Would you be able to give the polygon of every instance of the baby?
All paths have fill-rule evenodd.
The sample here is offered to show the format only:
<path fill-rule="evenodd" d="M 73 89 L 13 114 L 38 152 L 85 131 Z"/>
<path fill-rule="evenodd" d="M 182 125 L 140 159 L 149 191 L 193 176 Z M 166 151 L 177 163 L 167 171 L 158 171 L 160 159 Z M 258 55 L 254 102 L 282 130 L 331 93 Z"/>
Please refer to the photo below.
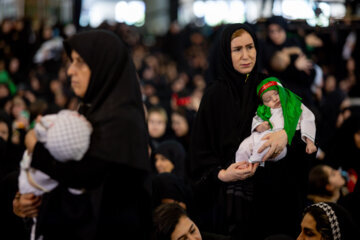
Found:
<path fill-rule="evenodd" d="M 285 130 L 288 137 L 288 142 L 290 145 L 296 130 L 300 129 L 302 139 L 306 144 L 306 153 L 310 154 L 315 152 L 317 148 L 314 143 L 316 129 L 315 124 L 315 116 L 306 106 L 301 103 L 301 98 L 289 90 L 283 87 L 279 80 L 274 77 L 269 77 L 262 81 L 257 88 L 257 95 L 262 99 L 263 103 L 259 105 L 255 116 L 252 123 L 252 134 L 241 143 L 236 153 L 236 162 L 244 161 L 248 161 L 252 163 L 257 162 L 261 162 L 264 155 L 268 152 L 269 148 L 258 154 L 259 148 L 267 141 L 262 139 L 264 136 L 274 131 Z M 269 161 L 277 161 L 285 157 L 287 150 L 286 148 L 274 158 L 270 158 Z"/>
<path fill-rule="evenodd" d="M 77 111 L 63 110 L 57 114 L 53 114 L 42 117 L 38 123 L 36 123 L 34 130 L 38 141 L 43 142 L 45 147 L 56 160 L 63 162 L 70 160 L 74 160 L 78 161 L 82 159 L 89 147 L 92 130 L 91 124 L 81 115 Z M 19 191 L 21 194 L 28 193 L 33 193 L 38 196 L 50 191 L 57 187 L 58 183 L 56 180 L 52 179 L 46 174 L 32 167 L 31 166 L 31 154 L 26 150 L 20 163 L 19 187 Z M 72 189 L 68 190 L 74 194 L 81 194 L 82 190 Z"/>

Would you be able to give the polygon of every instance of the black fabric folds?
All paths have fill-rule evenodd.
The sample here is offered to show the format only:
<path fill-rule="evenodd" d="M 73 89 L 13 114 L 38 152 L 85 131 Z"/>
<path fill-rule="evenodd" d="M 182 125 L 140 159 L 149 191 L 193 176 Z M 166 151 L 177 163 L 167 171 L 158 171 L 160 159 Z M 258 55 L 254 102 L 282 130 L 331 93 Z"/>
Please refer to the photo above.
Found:
<path fill-rule="evenodd" d="M 151 168 L 148 160 L 146 128 L 143 108 L 142 104 L 139 84 L 135 69 L 128 53 L 127 49 L 121 39 L 111 32 L 104 30 L 93 30 L 80 33 L 75 35 L 64 42 L 64 46 L 69 57 L 73 49 L 80 55 L 89 66 L 91 70 L 91 79 L 86 94 L 82 100 L 83 104 L 79 111 L 90 121 L 93 126 L 94 131 L 91 138 L 91 143 L 88 154 L 93 157 L 106 161 L 110 161 L 127 165 L 134 168 L 147 171 Z M 99 45 L 103 46 L 100 48 L 94 47 Z"/>
<path fill-rule="evenodd" d="M 256 85 L 266 77 L 257 72 L 257 63 L 250 74 L 241 74 L 233 68 L 231 56 L 231 36 L 237 29 L 244 29 L 251 35 L 257 48 L 257 40 L 253 30 L 248 25 L 242 24 L 231 24 L 225 26 L 221 34 L 219 46 L 218 58 L 213 59 L 217 64 L 217 69 L 215 79 L 205 92 L 194 122 L 190 147 L 190 161 L 191 177 L 193 184 L 194 200 L 195 208 L 199 217 L 195 219 L 199 224 L 200 229 L 222 234 L 228 234 L 229 232 L 226 215 L 228 211 L 227 207 L 226 190 L 228 184 L 221 182 L 217 176 L 220 169 L 226 169 L 230 164 L 234 163 L 236 150 L 238 149 L 239 145 L 251 132 L 252 119 L 256 111 L 257 106 L 260 102 L 256 94 Z"/>
<path fill-rule="evenodd" d="M 304 204 L 308 167 L 308 162 L 316 156 L 305 153 L 305 143 L 301 140 L 299 131 L 296 132 L 291 146 L 288 146 L 288 152 L 285 158 L 277 162 L 267 162 L 264 167 L 258 167 L 254 176 L 243 181 L 225 183 L 218 179 L 218 174 L 221 169 L 225 169 L 235 162 L 235 154 L 241 142 L 251 134 L 251 124 L 260 100 L 256 94 L 256 87 L 266 76 L 258 72 L 257 63 L 249 74 L 240 74 L 233 68 L 230 49 L 231 43 L 231 35 L 238 29 L 244 29 L 253 37 L 258 58 L 259 51 L 256 36 L 250 26 L 243 24 L 232 24 L 225 26 L 221 36 L 217 58 L 218 69 L 213 84 L 209 85 L 203 97 L 194 122 L 190 147 L 191 180 L 193 185 L 194 201 L 197 216 L 195 220 L 201 230 L 219 234 L 230 235 L 237 239 L 250 239 L 259 240 L 271 235 L 281 232 L 293 237 L 298 231 L 299 221 Z"/>
<path fill-rule="evenodd" d="M 218 75 L 214 77 L 216 80 L 209 86 L 204 95 L 198 112 L 193 127 L 190 151 L 191 165 L 192 174 L 195 178 L 202 176 L 204 171 L 210 176 L 212 171 L 220 168 L 225 168 L 233 162 L 236 151 L 241 141 L 245 139 L 250 134 L 252 118 L 254 116 L 259 100 L 256 94 L 256 85 L 266 77 L 256 72 L 257 64 L 248 76 L 238 72 L 233 68 L 230 49 L 231 37 L 234 31 L 241 28 L 249 32 L 254 40 L 255 46 L 257 49 L 257 39 L 251 28 L 244 24 L 231 24 L 224 28 L 220 42 L 220 46 L 216 61 L 218 64 Z"/>
<path fill-rule="evenodd" d="M 160 154 L 167 158 L 169 160 L 174 164 L 174 169 L 171 173 L 179 177 L 184 178 L 185 176 L 185 161 L 186 153 L 184 148 L 180 143 L 175 140 L 167 140 L 163 142 L 162 142 L 154 152 L 154 154 Z"/>
<path fill-rule="evenodd" d="M 154 209 L 161 204 L 163 199 L 172 199 L 176 201 L 176 202 L 180 202 L 185 203 L 188 208 L 191 202 L 191 191 L 189 187 L 185 184 L 183 179 L 171 173 L 161 173 L 154 177 L 152 182 L 153 188 L 152 195 L 153 209 Z"/>

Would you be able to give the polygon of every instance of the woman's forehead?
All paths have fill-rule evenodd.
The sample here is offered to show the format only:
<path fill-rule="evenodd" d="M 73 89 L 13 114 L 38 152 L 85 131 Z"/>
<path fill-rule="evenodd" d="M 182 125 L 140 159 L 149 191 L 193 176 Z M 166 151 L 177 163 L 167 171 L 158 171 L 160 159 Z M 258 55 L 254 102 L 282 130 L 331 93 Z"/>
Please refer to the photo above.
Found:
<path fill-rule="evenodd" d="M 231 41 L 231 45 L 232 47 L 237 46 L 247 45 L 250 44 L 254 44 L 254 41 L 250 34 L 246 32 L 243 33 L 243 34 L 235 38 Z"/>

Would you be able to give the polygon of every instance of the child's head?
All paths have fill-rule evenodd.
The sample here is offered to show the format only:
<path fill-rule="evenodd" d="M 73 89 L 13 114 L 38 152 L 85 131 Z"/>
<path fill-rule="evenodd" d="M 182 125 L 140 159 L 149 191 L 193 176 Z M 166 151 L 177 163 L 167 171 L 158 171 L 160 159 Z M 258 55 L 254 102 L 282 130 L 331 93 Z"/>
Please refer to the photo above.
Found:
<path fill-rule="evenodd" d="M 61 161 L 72 160 L 81 160 L 89 148 L 92 129 L 91 123 L 86 120 L 84 116 L 75 111 L 63 110 L 56 114 L 52 114 L 42 117 L 35 126 L 35 131 L 38 141 L 43 142 L 46 147 L 54 158 Z"/>
<path fill-rule="evenodd" d="M 167 119 L 167 114 L 164 108 L 160 107 L 154 107 L 149 109 L 148 114 L 148 127 L 149 135 L 153 138 L 158 138 L 164 135 L 166 131 L 167 122 L 168 118 Z"/>
<path fill-rule="evenodd" d="M 181 113 L 181 111 L 174 111 L 171 115 L 171 119 L 172 123 L 171 126 L 174 132 L 177 137 L 182 137 L 188 134 L 189 130 L 189 124 L 186 117 L 185 113 Z"/>
<path fill-rule="evenodd" d="M 277 90 L 270 90 L 268 91 L 262 95 L 262 100 L 264 105 L 269 107 L 272 108 L 280 108 L 281 106 L 281 104 L 279 94 Z"/>
<path fill-rule="evenodd" d="M 153 215 L 154 233 L 153 239 L 160 240 L 190 239 L 200 240 L 202 239 L 201 234 L 198 228 L 194 222 L 189 218 L 185 210 L 180 206 L 176 203 L 165 203 L 156 208 Z"/>
<path fill-rule="evenodd" d="M 174 173 L 174 174 L 182 177 L 184 174 L 184 167 L 186 154 L 185 150 L 182 145 L 178 142 L 174 140 L 168 140 L 162 142 L 156 149 L 154 152 L 155 167 L 158 173 L 162 173 L 166 172 L 170 173 Z"/>
<path fill-rule="evenodd" d="M 283 88 L 282 84 L 280 82 L 277 78 L 273 77 L 271 77 L 264 79 L 257 87 L 257 93 L 259 97 L 260 97 L 264 105 L 271 108 L 277 108 L 281 107 L 281 103 L 279 93 L 280 88 L 284 89 Z"/>
<path fill-rule="evenodd" d="M 334 191 L 339 191 L 341 187 L 345 186 L 345 180 L 342 176 L 340 171 L 335 169 L 330 166 L 321 164 L 314 166 L 311 170 L 309 174 L 309 194 L 311 194 L 326 197 L 331 197 L 334 193 Z"/>
<path fill-rule="evenodd" d="M 289 65 L 291 61 L 290 58 L 290 56 L 286 53 L 282 51 L 278 51 L 274 53 L 274 54 L 271 58 L 270 63 L 271 69 L 275 71 L 280 72 L 284 71 Z"/>

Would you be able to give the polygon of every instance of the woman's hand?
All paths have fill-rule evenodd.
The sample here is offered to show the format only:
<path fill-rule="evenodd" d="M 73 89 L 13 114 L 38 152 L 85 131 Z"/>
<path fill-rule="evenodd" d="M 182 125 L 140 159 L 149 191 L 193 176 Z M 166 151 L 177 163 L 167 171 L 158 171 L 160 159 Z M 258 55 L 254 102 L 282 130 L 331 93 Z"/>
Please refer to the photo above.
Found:
<path fill-rule="evenodd" d="M 259 164 L 259 163 L 238 162 L 231 164 L 227 169 L 223 169 L 219 171 L 218 176 L 219 179 L 224 182 L 232 182 L 240 180 L 243 180 L 252 176 L 253 176 Z"/>
<path fill-rule="evenodd" d="M 313 68 L 313 64 L 311 60 L 307 59 L 307 58 L 304 54 L 300 54 L 295 61 L 295 66 L 299 71 L 303 71 L 307 74 L 309 75 L 310 74 L 310 70 Z"/>
<path fill-rule="evenodd" d="M 262 140 L 268 140 L 259 148 L 258 152 L 260 153 L 266 149 L 266 148 L 270 147 L 269 151 L 266 153 L 262 160 L 262 161 L 266 161 L 267 159 L 271 157 L 275 157 L 285 148 L 288 141 L 288 138 L 286 133 L 285 130 L 281 130 L 276 132 L 270 133 L 263 137 Z"/>
<path fill-rule="evenodd" d="M 33 217 L 37 217 L 39 209 L 38 208 L 41 204 L 41 200 L 42 200 L 41 196 L 35 196 L 35 195 L 31 193 L 25 194 L 21 194 L 18 192 L 15 196 L 14 200 L 13 201 L 13 212 L 18 216 L 22 218 L 29 217 L 29 218 Z"/>
<path fill-rule="evenodd" d="M 28 131 L 25 137 L 25 145 L 27 150 L 29 154 L 32 153 L 36 144 L 37 140 L 35 133 L 36 132 L 32 129 Z"/>

